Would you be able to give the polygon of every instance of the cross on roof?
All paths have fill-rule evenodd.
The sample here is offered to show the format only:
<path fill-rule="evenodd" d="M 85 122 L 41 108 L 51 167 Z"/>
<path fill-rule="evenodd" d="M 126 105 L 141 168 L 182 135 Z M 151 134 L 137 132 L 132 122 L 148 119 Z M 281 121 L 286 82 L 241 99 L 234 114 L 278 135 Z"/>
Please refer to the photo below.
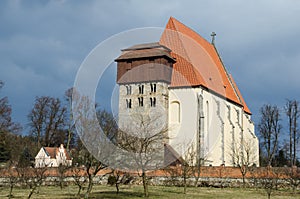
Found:
<path fill-rule="evenodd" d="M 211 35 L 212 37 L 212 42 L 210 43 L 215 44 L 215 39 L 216 33 L 214 32 L 213 31 Z"/>

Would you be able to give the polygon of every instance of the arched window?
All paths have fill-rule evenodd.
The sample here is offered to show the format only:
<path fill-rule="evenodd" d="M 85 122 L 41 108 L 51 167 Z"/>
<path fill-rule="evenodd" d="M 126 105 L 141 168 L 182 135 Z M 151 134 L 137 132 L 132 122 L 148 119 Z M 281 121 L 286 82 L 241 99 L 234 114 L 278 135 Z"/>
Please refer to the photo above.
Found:
<path fill-rule="evenodd" d="M 170 121 L 173 123 L 180 123 L 180 103 L 177 101 L 175 101 L 171 103 L 170 110 Z"/>
<path fill-rule="evenodd" d="M 150 85 L 151 89 L 151 93 L 155 93 L 156 91 L 156 84 L 155 83 L 151 83 Z"/>
<path fill-rule="evenodd" d="M 156 105 L 156 98 L 154 97 L 152 98 L 150 98 L 150 105 L 151 107 L 155 107 Z"/>
<path fill-rule="evenodd" d="M 139 85 L 139 94 L 144 94 L 144 85 Z"/>
<path fill-rule="evenodd" d="M 131 99 L 126 99 L 126 107 L 130 109 L 131 107 Z"/>
<path fill-rule="evenodd" d="M 138 99 L 139 105 L 139 107 L 143 107 L 143 97 L 139 97 Z"/>

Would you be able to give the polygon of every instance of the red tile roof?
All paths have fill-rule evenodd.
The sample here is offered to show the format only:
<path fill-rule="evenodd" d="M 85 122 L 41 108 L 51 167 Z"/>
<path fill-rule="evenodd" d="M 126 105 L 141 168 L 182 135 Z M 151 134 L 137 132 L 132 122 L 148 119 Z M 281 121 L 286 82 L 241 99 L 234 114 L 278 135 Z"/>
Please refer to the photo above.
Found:
<path fill-rule="evenodd" d="M 43 147 L 45 151 L 47 154 L 48 155 L 49 155 L 51 159 L 53 158 L 55 159 L 57 154 L 59 153 L 59 148 L 57 147 Z M 64 152 L 66 156 L 67 160 L 71 160 L 71 158 L 69 154 L 65 148 L 64 147 Z"/>
<path fill-rule="evenodd" d="M 170 87 L 198 86 L 202 86 L 222 96 L 231 101 L 244 107 L 244 111 L 251 115 L 251 113 L 234 82 L 232 77 L 227 73 L 226 69 L 221 60 L 215 46 L 207 41 L 197 33 L 174 18 L 172 16 L 168 22 L 164 31 L 160 39 L 160 44 L 164 45 L 172 50 L 171 55 L 176 59 L 176 63 L 173 66 L 173 73 Z"/>

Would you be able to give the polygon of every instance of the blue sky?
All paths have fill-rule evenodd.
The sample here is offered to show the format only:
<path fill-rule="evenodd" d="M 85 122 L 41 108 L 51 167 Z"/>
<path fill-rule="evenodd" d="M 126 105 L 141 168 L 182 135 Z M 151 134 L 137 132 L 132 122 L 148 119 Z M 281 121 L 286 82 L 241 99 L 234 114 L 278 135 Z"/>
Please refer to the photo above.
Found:
<path fill-rule="evenodd" d="M 73 85 L 77 71 L 81 63 L 91 50 L 102 41 L 113 35 L 133 28 L 152 27 L 164 27 L 171 15 L 193 29 L 209 41 L 212 31 L 217 33 L 216 46 L 228 70 L 232 74 L 253 114 L 253 119 L 256 124 L 259 120 L 259 108 L 264 104 L 269 103 L 283 106 L 286 98 L 295 99 L 300 99 L 300 42 L 298 38 L 300 34 L 300 1 L 292 0 L 279 0 L 249 1 L 227 0 L 205 1 L 199 0 L 191 1 L 173 0 L 175 1 L 160 0 L 146 1 L 132 0 L 70 1 L 66 0 L 54 1 L 0 1 L 0 79 L 5 82 L 5 86 L 1 91 L 0 96 L 8 96 L 13 109 L 13 119 L 23 125 L 27 124 L 27 115 L 33 105 L 35 97 L 47 95 L 55 97 L 62 97 L 65 91 Z M 115 78 L 108 77 L 111 81 Z M 29 130 L 25 128 L 24 132 Z"/>

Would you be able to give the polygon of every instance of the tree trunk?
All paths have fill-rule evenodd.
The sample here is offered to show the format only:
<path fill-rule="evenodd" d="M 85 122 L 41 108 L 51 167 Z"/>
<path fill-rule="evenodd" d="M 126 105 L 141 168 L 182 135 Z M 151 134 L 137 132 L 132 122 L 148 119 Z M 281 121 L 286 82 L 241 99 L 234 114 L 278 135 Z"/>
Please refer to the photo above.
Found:
<path fill-rule="evenodd" d="M 293 148 L 292 135 L 292 124 L 291 115 L 289 115 L 289 126 L 290 140 L 290 164 L 292 168 L 293 164 L 293 155 L 292 157 L 293 152 Z"/>
<path fill-rule="evenodd" d="M 245 180 L 245 176 L 246 175 L 242 174 L 243 187 L 244 189 L 245 187 L 245 183 L 246 185 Z"/>
<path fill-rule="evenodd" d="M 71 136 L 71 131 L 69 128 L 68 133 L 68 137 L 67 142 L 66 149 L 69 153 L 70 146 L 70 142 L 72 137 Z"/>
<path fill-rule="evenodd" d="M 201 169 L 200 162 L 197 166 L 197 174 L 195 178 L 195 187 L 197 187 L 200 176 Z"/>
<path fill-rule="evenodd" d="M 78 185 L 79 189 L 78 188 L 77 196 L 80 196 L 80 194 L 82 187 L 81 185 Z"/>
<path fill-rule="evenodd" d="M 149 197 L 148 186 L 147 177 L 145 171 L 142 171 L 142 177 L 144 192 L 144 196 L 148 198 Z"/>
<path fill-rule="evenodd" d="M 185 175 L 183 179 L 184 181 L 184 194 L 186 194 L 187 185 L 187 181 Z"/>
<path fill-rule="evenodd" d="M 88 198 L 90 193 L 91 193 L 91 191 L 93 187 L 93 178 L 90 174 L 89 176 L 89 182 L 87 190 L 85 196 L 85 198 Z"/>
<path fill-rule="evenodd" d="M 295 121 L 294 131 L 294 135 L 292 136 L 294 136 L 293 140 L 294 138 L 293 142 L 294 140 L 293 147 L 293 166 L 297 165 L 296 164 L 296 148 L 297 140 L 296 133 L 297 135 L 296 128 L 297 128 L 296 125 L 297 125 Z"/>
<path fill-rule="evenodd" d="M 9 195 L 9 199 L 12 198 L 13 184 L 11 184 L 10 187 Z"/>
<path fill-rule="evenodd" d="M 116 186 L 117 194 L 119 194 L 119 183 L 116 183 Z"/>
<path fill-rule="evenodd" d="M 37 186 L 34 186 L 31 190 L 27 198 L 28 199 L 30 199 L 34 192 Z"/>
<path fill-rule="evenodd" d="M 63 188 L 63 180 L 61 176 L 60 179 L 60 183 L 59 181 L 60 187 L 61 191 Z"/>

